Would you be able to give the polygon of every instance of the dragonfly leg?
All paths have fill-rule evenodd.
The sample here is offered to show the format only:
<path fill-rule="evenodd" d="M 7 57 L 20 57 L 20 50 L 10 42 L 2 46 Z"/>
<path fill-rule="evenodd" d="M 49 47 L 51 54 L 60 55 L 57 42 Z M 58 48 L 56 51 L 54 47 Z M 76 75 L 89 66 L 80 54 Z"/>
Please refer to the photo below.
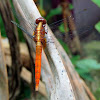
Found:
<path fill-rule="evenodd" d="M 35 32 L 34 30 L 32 37 L 34 38 L 35 36 Z"/>
<path fill-rule="evenodd" d="M 35 28 L 37 26 L 36 22 L 35 24 L 34 22 Z"/>
<path fill-rule="evenodd" d="M 42 41 L 43 48 L 47 47 L 46 46 L 47 41 L 45 37 L 44 38 Z"/>
<path fill-rule="evenodd" d="M 48 29 L 46 29 L 45 32 L 46 35 L 48 33 Z"/>

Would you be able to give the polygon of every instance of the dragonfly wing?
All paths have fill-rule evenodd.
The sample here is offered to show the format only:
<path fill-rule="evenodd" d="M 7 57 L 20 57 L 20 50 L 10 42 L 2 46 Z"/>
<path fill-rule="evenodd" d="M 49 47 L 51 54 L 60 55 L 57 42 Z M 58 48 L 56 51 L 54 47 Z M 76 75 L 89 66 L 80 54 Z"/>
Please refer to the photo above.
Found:
<path fill-rule="evenodd" d="M 57 29 L 58 29 L 59 26 L 66 20 L 68 19 L 65 18 L 63 19 L 61 19 L 57 21 L 50 24 L 49 25 L 49 26 L 53 32 L 54 31 Z"/>
<path fill-rule="evenodd" d="M 32 33 L 35 29 L 36 25 L 35 26 L 34 22 L 32 26 L 31 23 L 30 23 L 28 19 L 28 21 L 26 20 L 20 15 L 14 10 L 16 9 L 12 9 L 12 11 L 17 20 L 21 21 L 23 25 L 27 26 L 31 31 L 32 29 Z"/>
<path fill-rule="evenodd" d="M 14 8 L 13 11 L 16 17 L 16 13 L 18 18 L 16 18 L 20 20 L 21 19 L 23 22 L 24 20 L 26 21 L 27 20 L 27 22 L 30 26 L 30 27 L 35 30 L 35 25 L 34 24 L 35 23 L 32 16 L 29 15 L 27 12 L 29 11 L 23 6 L 22 2 L 20 0 L 18 0 L 18 3 L 21 9 L 21 10 L 23 13 L 26 19 L 26 20 L 23 18 L 18 14 L 18 11 L 16 12 Z M 27 19 L 28 19 L 28 20 Z"/>
<path fill-rule="evenodd" d="M 13 21 L 10 21 L 19 28 L 24 32 L 32 39 L 35 37 L 31 35 L 32 34 L 27 31 L 21 26 L 17 23 Z"/>
<path fill-rule="evenodd" d="M 65 18 L 60 20 L 59 20 L 51 24 L 49 24 L 49 28 L 50 27 L 52 31 L 58 30 L 59 28 L 60 31 L 60 35 L 62 33 L 66 33 L 61 31 L 64 31 L 64 25 L 63 21 L 65 21 L 67 19 Z M 93 27 L 94 26 L 87 26 L 84 30 L 84 27 L 78 30 L 79 35 L 78 33 L 79 37 L 81 37 L 85 34 L 84 33 L 90 32 L 88 31 L 92 31 Z M 77 24 L 78 25 L 80 23 L 76 22 L 75 23 L 75 18 L 74 20 L 73 16 L 70 16 L 71 19 L 72 17 L 72 21 L 74 21 L 75 25 Z M 67 27 L 69 30 L 70 32 L 70 27 L 71 26 Z M 67 20 L 67 23 L 70 25 L 69 21 Z M 61 26 L 61 27 L 60 28 L 60 26 Z"/>

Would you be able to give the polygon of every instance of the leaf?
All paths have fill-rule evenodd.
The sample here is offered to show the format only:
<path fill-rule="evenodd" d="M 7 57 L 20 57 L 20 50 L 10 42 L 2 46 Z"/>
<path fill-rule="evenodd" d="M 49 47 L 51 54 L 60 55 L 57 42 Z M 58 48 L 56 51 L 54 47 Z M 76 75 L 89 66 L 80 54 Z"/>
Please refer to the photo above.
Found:
<path fill-rule="evenodd" d="M 48 20 L 55 15 L 58 15 L 62 13 L 62 9 L 60 5 L 59 7 L 56 8 L 51 10 L 48 15 L 47 14 L 46 20 Z"/>
<path fill-rule="evenodd" d="M 69 8 L 71 11 L 74 7 L 70 2 L 69 7 Z"/>
<path fill-rule="evenodd" d="M 90 74 L 91 71 L 96 70 L 100 70 L 100 66 L 99 62 L 98 64 L 96 60 L 92 59 L 82 59 L 84 60 L 80 60 L 75 63 L 76 69 L 76 70 L 82 78 L 83 78 L 89 81 L 93 81 L 93 79 L 91 75 Z"/>
<path fill-rule="evenodd" d="M 80 58 L 80 55 L 74 55 L 76 56 L 73 55 L 71 59 L 71 61 L 74 65 Z"/>
<path fill-rule="evenodd" d="M 100 65 L 99 62 L 98 64 L 96 60 L 92 59 L 84 59 L 76 62 L 76 66 L 80 71 L 81 69 L 81 73 L 87 73 L 92 71 L 93 70 L 99 70 L 100 69 Z"/>
<path fill-rule="evenodd" d="M 6 33 L 3 21 L 1 15 L 0 16 L 0 25 L 1 35 L 4 37 L 6 37 Z"/>
<path fill-rule="evenodd" d="M 95 29 L 100 33 L 100 21 L 95 25 Z"/>
<path fill-rule="evenodd" d="M 99 8 L 100 6 L 100 0 L 92 0 L 92 2 L 94 2 Z"/>
<path fill-rule="evenodd" d="M 60 31 L 60 32 L 65 33 L 64 23 L 63 23 L 58 27 Z M 68 32 L 69 30 L 69 28 L 67 27 Z"/>
<path fill-rule="evenodd" d="M 92 76 L 88 73 L 83 73 L 85 74 L 80 74 L 80 76 L 84 79 L 89 81 L 93 81 L 94 80 Z"/>

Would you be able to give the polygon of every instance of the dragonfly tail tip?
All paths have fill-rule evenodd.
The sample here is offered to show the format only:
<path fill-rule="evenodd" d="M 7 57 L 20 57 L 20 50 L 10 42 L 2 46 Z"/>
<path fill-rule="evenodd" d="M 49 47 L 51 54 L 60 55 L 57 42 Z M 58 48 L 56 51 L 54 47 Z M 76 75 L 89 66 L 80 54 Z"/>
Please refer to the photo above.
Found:
<path fill-rule="evenodd" d="M 39 88 L 40 87 L 36 86 L 35 91 L 38 91 Z"/>

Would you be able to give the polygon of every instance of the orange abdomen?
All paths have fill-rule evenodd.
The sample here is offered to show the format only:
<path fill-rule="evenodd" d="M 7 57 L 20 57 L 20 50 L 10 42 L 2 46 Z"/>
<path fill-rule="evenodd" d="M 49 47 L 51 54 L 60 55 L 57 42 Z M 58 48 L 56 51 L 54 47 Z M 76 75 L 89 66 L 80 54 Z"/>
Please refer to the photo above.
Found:
<path fill-rule="evenodd" d="M 38 91 L 39 84 L 41 72 L 41 59 L 42 51 L 42 47 L 41 42 L 37 42 L 36 47 L 36 53 L 35 66 L 35 90 Z"/>

